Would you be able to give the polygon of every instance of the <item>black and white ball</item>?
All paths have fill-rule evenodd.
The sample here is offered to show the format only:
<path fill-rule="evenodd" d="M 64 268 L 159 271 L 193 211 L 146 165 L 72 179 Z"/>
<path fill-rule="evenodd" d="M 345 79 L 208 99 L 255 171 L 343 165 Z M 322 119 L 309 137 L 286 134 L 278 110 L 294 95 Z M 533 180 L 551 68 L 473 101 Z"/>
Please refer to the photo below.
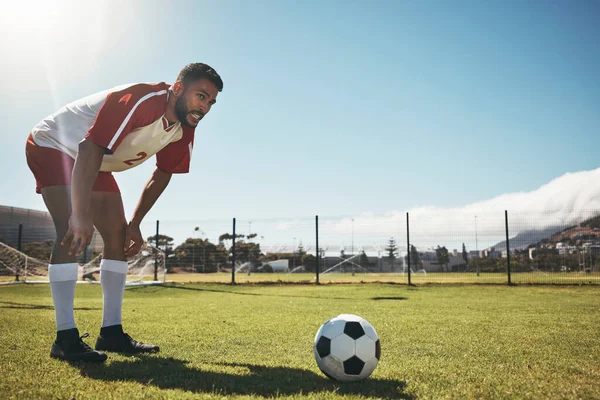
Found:
<path fill-rule="evenodd" d="M 354 381 L 366 378 L 374 371 L 380 358 L 380 340 L 375 330 L 371 324 L 360 316 L 349 314 L 342 314 L 329 320 L 322 325 L 316 334 L 313 347 L 315 359 L 320 370 L 331 379 L 341 381 Z"/>

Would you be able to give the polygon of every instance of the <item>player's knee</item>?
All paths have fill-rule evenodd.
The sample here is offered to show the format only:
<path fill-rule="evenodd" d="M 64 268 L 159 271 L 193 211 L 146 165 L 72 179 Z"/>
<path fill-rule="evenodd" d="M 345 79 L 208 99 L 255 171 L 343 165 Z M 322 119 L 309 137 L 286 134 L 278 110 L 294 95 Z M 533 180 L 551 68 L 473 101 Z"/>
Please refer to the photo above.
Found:
<path fill-rule="evenodd" d="M 123 221 L 114 222 L 107 224 L 103 228 L 100 232 L 105 243 L 109 242 L 112 243 L 119 243 L 119 247 L 123 244 L 123 240 L 125 240 L 125 230 L 127 227 L 127 222 Z"/>
<path fill-rule="evenodd" d="M 114 222 L 116 223 L 107 224 L 102 228 L 101 233 L 100 231 L 105 246 L 116 248 L 122 248 L 125 238 L 125 233 L 127 225 L 125 221 Z"/>
<path fill-rule="evenodd" d="M 58 241 L 62 240 L 68 231 L 68 226 L 69 228 L 68 222 L 63 223 L 55 224 L 55 229 Z"/>

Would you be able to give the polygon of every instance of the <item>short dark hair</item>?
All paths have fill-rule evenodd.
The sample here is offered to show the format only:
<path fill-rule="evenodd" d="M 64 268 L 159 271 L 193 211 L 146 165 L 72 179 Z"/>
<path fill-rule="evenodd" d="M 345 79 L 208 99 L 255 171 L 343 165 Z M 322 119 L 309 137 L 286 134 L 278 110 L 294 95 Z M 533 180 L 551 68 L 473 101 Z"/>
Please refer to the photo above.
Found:
<path fill-rule="evenodd" d="M 191 81 L 195 81 L 203 78 L 207 79 L 214 83 L 220 93 L 223 89 L 223 82 L 220 76 L 213 68 L 206 64 L 202 63 L 190 63 L 183 68 L 178 75 L 177 80 L 185 84 Z"/>

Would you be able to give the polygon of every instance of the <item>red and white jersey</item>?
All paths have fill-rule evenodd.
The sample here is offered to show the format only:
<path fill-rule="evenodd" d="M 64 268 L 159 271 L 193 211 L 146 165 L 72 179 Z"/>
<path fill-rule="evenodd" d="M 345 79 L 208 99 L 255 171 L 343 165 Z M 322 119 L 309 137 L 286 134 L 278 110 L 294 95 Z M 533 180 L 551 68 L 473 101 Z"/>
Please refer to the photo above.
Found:
<path fill-rule="evenodd" d="M 52 148 L 63 152 L 75 159 L 79 143 L 85 138 L 106 149 L 101 166 L 100 171 L 113 172 L 126 170 L 142 163 L 156 154 L 156 166 L 165 172 L 176 173 L 188 173 L 189 169 L 194 138 L 194 128 L 182 126 L 180 122 L 170 125 L 165 116 L 168 94 L 171 85 L 163 82 L 152 84 L 130 84 L 117 87 L 91 95 L 66 105 L 37 124 L 31 132 L 34 142 L 39 146 Z"/>

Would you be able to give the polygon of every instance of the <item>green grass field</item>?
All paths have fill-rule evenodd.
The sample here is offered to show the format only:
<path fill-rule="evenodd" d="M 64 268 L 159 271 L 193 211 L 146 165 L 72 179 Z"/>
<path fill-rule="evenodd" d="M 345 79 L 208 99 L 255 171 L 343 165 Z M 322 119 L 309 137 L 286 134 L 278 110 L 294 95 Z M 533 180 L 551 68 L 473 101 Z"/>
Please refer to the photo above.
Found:
<path fill-rule="evenodd" d="M 411 275 L 411 283 L 416 284 L 438 283 L 457 284 L 507 284 L 507 275 L 503 273 L 481 273 L 479 277 L 474 273 L 416 273 Z M 512 273 L 511 278 L 511 284 L 593 284 L 600 285 L 600 273 L 558 273 L 535 272 L 533 273 Z M 320 283 L 385 283 L 408 284 L 408 275 L 399 273 L 357 273 L 353 275 L 349 273 L 329 273 L 320 275 Z M 253 273 L 249 275 L 245 273 L 235 273 L 235 283 L 288 282 L 299 282 L 314 283 L 316 277 L 314 273 Z M 174 282 L 201 283 L 231 283 L 231 273 L 187 274 L 168 274 L 166 280 Z"/>
<path fill-rule="evenodd" d="M 587 273 L 573 272 L 568 273 L 560 272 L 533 272 L 529 273 L 512 273 L 511 278 L 511 284 L 556 284 L 579 285 L 600 285 L 600 272 Z M 412 274 L 411 283 L 419 285 L 432 283 L 455 284 L 507 284 L 507 275 L 503 273 L 481 273 L 479 277 L 474 273 L 434 273 L 425 274 L 419 273 Z M 400 273 L 357 273 L 353 275 L 349 273 L 328 273 L 320 275 L 320 283 L 385 283 L 408 284 L 408 275 Z M 236 283 L 249 283 L 295 282 L 315 283 L 315 273 L 253 273 L 249 276 L 245 273 L 236 273 L 235 278 Z M 171 282 L 192 283 L 231 283 L 231 273 L 177 273 L 175 274 L 167 274 L 166 280 Z M 14 276 L 0 276 L 0 282 L 11 282 L 15 280 Z M 29 276 L 28 281 L 48 280 L 47 276 L 35 277 Z M 153 276 L 143 276 L 143 280 L 152 280 Z M 159 274 L 158 278 L 162 281 L 163 275 Z M 130 279 L 136 279 L 136 276 L 131 276 Z"/>
<path fill-rule="evenodd" d="M 109 360 L 103 365 L 71 364 L 51 359 L 48 352 L 55 333 L 54 314 L 48 285 L 18 285 L 0 286 L 0 398 L 63 398 L 67 399 L 146 398 L 233 398 L 256 399 L 276 397 L 302 399 L 314 398 L 327 399 L 391 398 L 396 399 L 484 398 L 600 399 L 600 288 L 596 286 L 497 286 L 459 285 L 410 287 L 386 284 L 310 285 L 272 285 L 172 284 L 166 286 L 132 287 L 126 289 L 124 305 L 124 327 L 136 339 L 161 345 L 161 353 L 144 357 L 109 354 Z M 363 382 L 339 384 L 328 380 L 318 370 L 312 354 L 314 335 L 323 322 L 341 312 L 362 315 L 375 326 L 381 339 L 382 359 L 372 376 Z M 100 285 L 78 285 L 76 293 L 76 320 L 81 333 L 90 332 L 88 343 L 93 344 L 103 315 Z"/>

